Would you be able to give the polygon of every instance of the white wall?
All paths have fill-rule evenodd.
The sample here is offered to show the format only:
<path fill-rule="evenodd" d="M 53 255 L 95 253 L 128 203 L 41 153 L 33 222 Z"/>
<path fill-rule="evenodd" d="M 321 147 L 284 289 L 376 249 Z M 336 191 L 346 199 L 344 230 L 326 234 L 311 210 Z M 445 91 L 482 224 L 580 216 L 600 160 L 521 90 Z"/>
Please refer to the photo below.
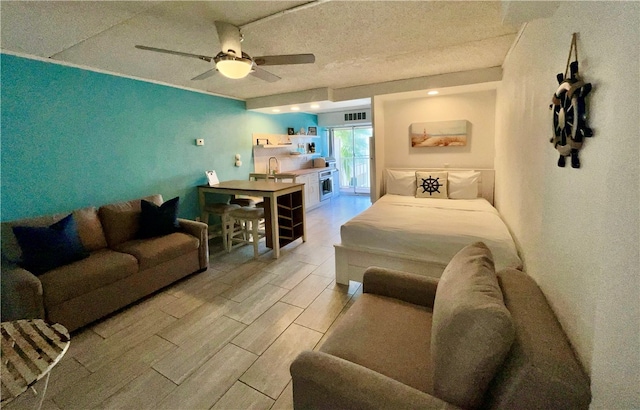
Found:
<path fill-rule="evenodd" d="M 639 45 L 640 39 L 640 2 L 562 2 L 553 17 L 530 22 L 503 65 L 503 81 L 497 93 L 495 158 L 496 178 L 496 204 L 517 239 L 528 272 L 538 282 L 554 309 L 592 380 L 593 408 L 640 408 L 640 285 L 639 276 L 640 248 L 640 147 L 640 83 Z M 588 122 L 595 132 L 594 137 L 587 140 L 580 154 L 582 169 L 556 167 L 558 155 L 548 140 L 552 136 L 550 98 L 557 87 L 556 74 L 564 71 L 573 32 L 577 32 L 581 75 L 595 86 L 588 98 Z"/>
<path fill-rule="evenodd" d="M 385 138 L 385 167 L 443 167 L 446 163 L 451 167 L 465 167 L 493 168 L 494 150 L 495 106 L 496 93 L 494 90 L 461 94 L 435 96 L 385 102 L 384 110 Z M 451 120 L 466 120 L 471 123 L 466 147 L 446 147 L 414 148 L 410 147 L 409 130 L 410 124 L 418 122 L 447 121 Z"/>
<path fill-rule="evenodd" d="M 373 100 L 374 113 L 375 165 L 376 184 L 372 186 L 372 200 L 378 199 L 382 180 L 382 170 L 389 167 L 443 167 L 448 166 L 452 168 L 493 168 L 494 161 L 495 110 L 496 96 L 495 83 L 478 84 L 478 91 L 447 94 L 427 97 L 427 90 L 381 96 L 376 96 Z M 466 147 L 411 148 L 409 134 L 410 125 L 416 122 L 445 121 L 449 120 L 466 120 L 470 122 L 470 132 Z"/>

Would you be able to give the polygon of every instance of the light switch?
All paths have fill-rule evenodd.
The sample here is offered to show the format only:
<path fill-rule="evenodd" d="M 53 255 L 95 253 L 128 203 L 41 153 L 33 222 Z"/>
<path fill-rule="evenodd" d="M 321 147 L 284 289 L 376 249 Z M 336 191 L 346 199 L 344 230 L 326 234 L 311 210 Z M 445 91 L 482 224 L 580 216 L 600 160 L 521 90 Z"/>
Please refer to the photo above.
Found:
<path fill-rule="evenodd" d="M 204 146 L 204 139 L 196 139 L 196 145 L 199 146 Z"/>

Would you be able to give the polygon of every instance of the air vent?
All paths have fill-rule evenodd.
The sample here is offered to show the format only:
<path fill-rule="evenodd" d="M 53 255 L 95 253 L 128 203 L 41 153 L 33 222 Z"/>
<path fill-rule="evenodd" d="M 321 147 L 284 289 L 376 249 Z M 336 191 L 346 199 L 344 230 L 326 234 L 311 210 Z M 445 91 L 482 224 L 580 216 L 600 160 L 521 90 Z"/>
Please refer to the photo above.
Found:
<path fill-rule="evenodd" d="M 345 113 L 344 116 L 344 121 L 361 121 L 366 120 L 366 112 L 354 112 L 352 113 Z"/>
<path fill-rule="evenodd" d="M 362 108 L 354 107 L 347 111 L 342 111 L 322 113 L 318 113 L 318 125 L 321 127 L 335 127 L 344 126 L 367 125 L 371 125 L 372 114 L 370 108 Z M 356 110 L 358 111 L 351 111 Z"/>

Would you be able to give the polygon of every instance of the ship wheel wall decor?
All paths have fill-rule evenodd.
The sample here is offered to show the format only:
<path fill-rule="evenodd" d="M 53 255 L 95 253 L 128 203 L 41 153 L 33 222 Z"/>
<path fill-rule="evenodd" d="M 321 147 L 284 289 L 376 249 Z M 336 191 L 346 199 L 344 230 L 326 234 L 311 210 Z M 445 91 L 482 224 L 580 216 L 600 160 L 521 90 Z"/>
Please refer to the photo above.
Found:
<path fill-rule="evenodd" d="M 559 85 L 553 96 L 550 108 L 553 112 L 553 125 L 554 135 L 550 141 L 559 152 L 560 156 L 557 163 L 559 167 L 565 167 L 565 157 L 571 156 L 571 167 L 576 168 L 581 168 L 578 154 L 585 137 L 591 137 L 594 133 L 586 124 L 586 97 L 592 89 L 591 83 L 585 83 L 579 76 L 576 37 L 576 33 L 573 33 L 571 47 L 565 73 L 559 73 L 556 77 Z M 571 62 L 571 56 L 575 51 L 575 61 Z"/>

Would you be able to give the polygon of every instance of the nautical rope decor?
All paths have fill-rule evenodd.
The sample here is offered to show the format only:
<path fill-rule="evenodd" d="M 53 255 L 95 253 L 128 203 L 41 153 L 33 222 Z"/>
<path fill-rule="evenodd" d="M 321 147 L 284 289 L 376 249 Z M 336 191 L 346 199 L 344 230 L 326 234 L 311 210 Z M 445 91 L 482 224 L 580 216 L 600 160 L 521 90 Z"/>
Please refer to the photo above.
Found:
<path fill-rule="evenodd" d="M 550 108 L 553 112 L 553 123 L 554 135 L 550 141 L 560 154 L 557 164 L 560 168 L 565 166 L 565 157 L 571 156 L 571 167 L 580 168 L 578 153 L 583 143 L 585 137 L 591 137 L 594 131 L 586 125 L 586 97 L 592 89 L 591 83 L 585 83 L 581 78 L 578 71 L 578 56 L 576 39 L 577 34 L 573 33 L 569 55 L 564 74 L 560 73 L 556 76 L 559 86 L 553 96 Z M 575 54 L 575 60 L 571 62 L 571 55 Z"/>

